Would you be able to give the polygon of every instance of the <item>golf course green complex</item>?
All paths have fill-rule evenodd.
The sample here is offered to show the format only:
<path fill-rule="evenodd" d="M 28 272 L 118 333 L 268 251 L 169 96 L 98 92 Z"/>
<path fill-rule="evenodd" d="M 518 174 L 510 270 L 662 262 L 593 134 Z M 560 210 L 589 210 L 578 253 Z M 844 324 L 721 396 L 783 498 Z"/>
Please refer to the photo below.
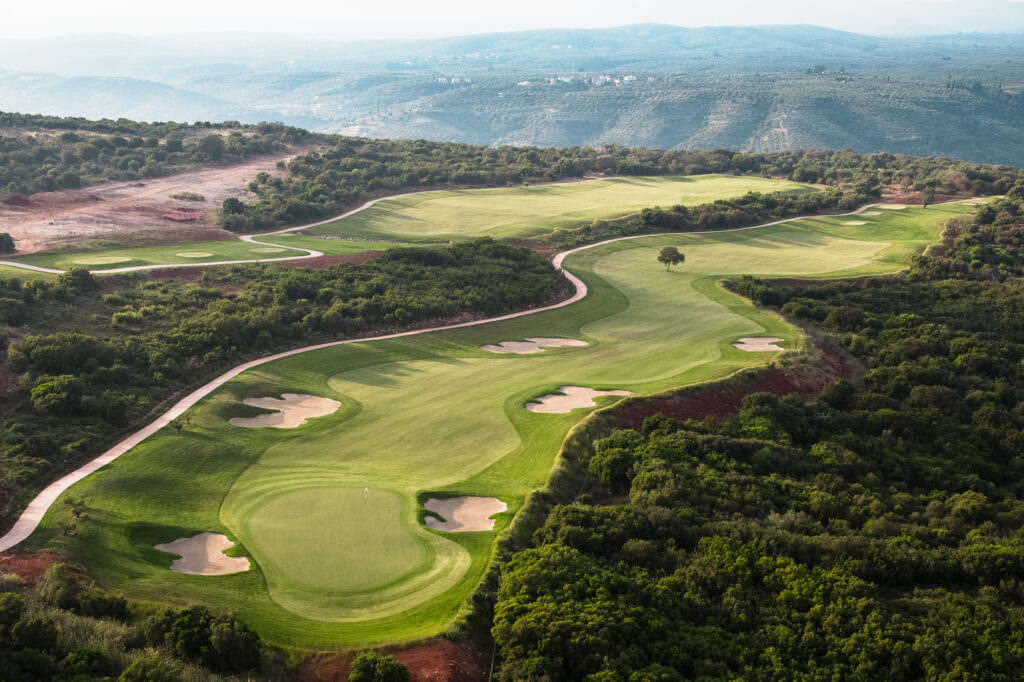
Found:
<path fill-rule="evenodd" d="M 850 217 L 808 219 L 746 230 L 634 238 L 584 248 L 567 256 L 563 266 L 586 283 L 588 296 L 564 307 L 478 325 L 374 341 L 353 342 L 296 354 L 247 370 L 208 395 L 185 415 L 184 429 L 165 428 L 70 490 L 88 501 L 88 518 L 72 536 L 62 536 L 57 528 L 65 513 L 57 504 L 47 515 L 31 544 L 58 546 L 102 586 L 154 603 L 203 603 L 232 610 L 270 642 L 305 648 L 326 648 L 398 642 L 443 633 L 488 569 L 497 535 L 506 528 L 530 492 L 544 486 L 566 433 L 593 410 L 628 397 L 596 397 L 597 406 L 550 414 L 529 411 L 525 404 L 569 386 L 647 394 L 721 378 L 772 359 L 776 352 L 744 352 L 731 344 L 743 337 L 774 337 L 785 350 L 801 347 L 800 332 L 776 316 L 723 289 L 718 282 L 745 274 L 796 277 L 838 277 L 896 271 L 937 238 L 948 218 L 974 210 L 968 203 L 872 212 Z M 226 575 L 186 575 L 169 570 L 175 557 L 153 547 L 207 531 L 224 534 L 237 543 L 228 554 L 250 558 L 250 570 Z M 508 505 L 491 531 L 449 532 L 426 527 L 422 505 L 428 497 L 493 497 Z M 245 399 L 280 398 L 285 394 L 326 398 L 328 408 L 294 428 L 238 426 L 228 422 L 274 411 L 242 403 Z M 530 354 L 488 352 L 482 346 L 535 338 L 577 339 L 589 345 L 551 346 Z M 677 246 L 687 261 L 669 271 L 655 259 L 662 246 Z M 569 193 L 566 215 L 584 210 Z M 426 200 L 421 197 L 402 210 L 412 216 Z"/>
<path fill-rule="evenodd" d="M 535 237 L 549 233 L 558 228 L 576 227 L 596 219 L 609 219 L 631 214 L 655 205 L 666 207 L 679 204 L 690 206 L 741 196 L 750 191 L 802 194 L 819 191 L 812 187 L 788 181 L 744 176 L 702 175 L 683 176 L 623 177 L 546 185 L 413 193 L 379 201 L 367 209 L 303 231 L 314 235 L 340 235 L 362 239 L 387 238 L 407 240 L 456 240 L 482 236 L 500 237 Z"/>

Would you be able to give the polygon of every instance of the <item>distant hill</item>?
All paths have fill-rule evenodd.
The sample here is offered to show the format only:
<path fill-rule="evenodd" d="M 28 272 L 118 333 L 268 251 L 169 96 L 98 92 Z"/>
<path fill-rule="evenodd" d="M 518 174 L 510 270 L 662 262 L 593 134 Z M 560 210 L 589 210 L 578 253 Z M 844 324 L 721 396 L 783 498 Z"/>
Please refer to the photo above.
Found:
<path fill-rule="evenodd" d="M 217 113 L 231 105 L 214 96 L 186 91 L 161 83 L 133 78 L 80 76 L 68 78 L 46 74 L 0 72 L 0 110 L 59 115 L 71 115 L 97 119 L 107 117 L 147 121 L 162 120 L 190 121 L 220 119 Z"/>
<path fill-rule="evenodd" d="M 317 130 L 393 138 L 408 137 L 490 144 L 570 145 L 610 143 L 671 148 L 723 147 L 770 150 L 812 146 L 849 147 L 861 152 L 888 151 L 1024 164 L 1024 70 L 1024 35 L 960 35 L 899 39 L 871 37 L 812 26 L 725 27 L 695 28 L 645 24 L 609 29 L 524 31 L 415 41 L 334 42 L 224 36 L 198 47 L 197 37 L 149 40 L 112 36 L 55 41 L 6 41 L 1 46 L 0 109 L 67 115 L 126 117 L 150 120 L 276 120 Z M 43 68 L 60 76 L 38 74 Z"/>

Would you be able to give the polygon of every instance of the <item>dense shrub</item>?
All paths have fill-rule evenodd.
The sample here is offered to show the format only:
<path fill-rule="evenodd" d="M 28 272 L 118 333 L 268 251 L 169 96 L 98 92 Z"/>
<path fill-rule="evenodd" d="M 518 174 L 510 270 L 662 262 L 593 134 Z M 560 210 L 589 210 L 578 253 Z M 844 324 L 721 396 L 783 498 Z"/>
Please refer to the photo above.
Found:
<path fill-rule="evenodd" d="M 836 380 L 816 402 L 762 393 L 747 396 L 739 413 L 728 420 L 678 421 L 658 415 L 648 418 L 640 431 L 619 431 L 597 441 L 587 464 L 594 486 L 573 505 L 554 507 L 531 547 L 504 563 L 493 623 L 502 679 L 947 679 L 950 675 L 987 680 L 1016 680 L 1024 660 L 1024 538 L 1019 531 L 1024 519 L 1024 416 L 1019 407 L 1024 395 L 1024 296 L 1020 290 L 1022 218 L 1001 218 L 993 230 L 983 208 L 974 219 L 952 221 L 941 250 L 918 260 L 908 274 L 792 289 L 745 277 L 734 288 L 821 327 L 862 360 L 867 371 L 862 381 Z M 998 204 L 999 214 L 1022 215 L 1013 198 Z"/>

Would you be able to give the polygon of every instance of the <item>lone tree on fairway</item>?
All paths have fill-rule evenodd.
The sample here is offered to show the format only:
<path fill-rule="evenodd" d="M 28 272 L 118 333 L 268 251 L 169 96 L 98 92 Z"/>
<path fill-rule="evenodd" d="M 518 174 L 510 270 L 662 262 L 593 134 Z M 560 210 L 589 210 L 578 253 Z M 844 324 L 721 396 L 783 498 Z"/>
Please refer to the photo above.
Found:
<path fill-rule="evenodd" d="M 671 266 L 685 262 L 685 256 L 679 251 L 677 247 L 671 246 L 662 248 L 657 258 L 658 261 L 666 265 L 666 271 L 668 271 Z"/>

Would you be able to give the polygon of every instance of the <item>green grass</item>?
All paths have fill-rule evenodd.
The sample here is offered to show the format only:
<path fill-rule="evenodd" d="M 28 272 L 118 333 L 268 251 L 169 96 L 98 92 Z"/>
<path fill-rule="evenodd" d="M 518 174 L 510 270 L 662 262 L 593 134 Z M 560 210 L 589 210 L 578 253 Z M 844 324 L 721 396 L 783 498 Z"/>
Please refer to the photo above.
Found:
<path fill-rule="evenodd" d="M 384 201 L 348 218 L 299 233 L 257 236 L 261 242 L 316 250 L 328 255 L 348 255 L 395 246 L 394 242 L 435 243 L 487 235 L 495 237 L 542 235 L 560 227 L 571 227 L 599 218 L 621 217 L 652 205 L 697 204 L 742 195 L 749 191 L 815 192 L 814 188 L 786 181 L 747 177 L 706 175 L 693 177 L 673 176 L 615 178 L 601 181 L 525 187 L 428 192 Z M 227 260 L 273 259 L 296 254 L 292 250 L 234 240 L 225 240 L 153 246 L 109 248 L 81 251 L 47 252 L 9 258 L 30 265 L 64 270 L 76 267 L 105 270 L 151 265 L 203 263 Z M 343 236 L 347 239 L 325 239 L 307 235 Z M 13 268 L 0 266 L 0 272 L 14 272 Z"/>
<path fill-rule="evenodd" d="M 73 488 L 72 495 L 86 497 L 91 512 L 74 536 L 60 537 L 55 526 L 67 513 L 57 505 L 31 542 L 61 547 L 100 584 L 138 599 L 164 603 L 201 602 L 234 610 L 270 642 L 302 648 L 357 646 L 410 640 L 442 632 L 479 581 L 491 560 L 495 532 L 448 534 L 424 528 L 417 502 L 426 493 L 493 495 L 508 503 L 509 511 L 497 516 L 496 532 L 506 527 L 528 493 L 544 485 L 563 437 L 590 409 L 554 416 L 527 412 L 524 403 L 563 384 L 626 389 L 641 395 L 720 378 L 773 357 L 772 353 L 746 353 L 730 346 L 739 336 L 778 336 L 786 349 L 800 346 L 797 329 L 718 286 L 719 279 L 745 274 L 816 277 L 896 270 L 937 236 L 945 219 L 973 208 L 960 205 L 901 211 L 865 218 L 866 226 L 847 226 L 844 219 L 816 219 L 746 231 L 640 238 L 597 247 L 575 254 L 566 265 L 589 284 L 591 295 L 570 307 L 502 322 L 381 342 L 365 342 L 300 354 L 242 374 L 191 410 L 191 425 L 179 435 L 166 429 Z M 172 558 L 151 546 L 206 529 L 223 532 L 240 543 L 237 553 L 252 558 L 249 573 L 219 577 L 184 576 L 167 570 Z M 293 430 L 238 428 L 226 421 L 246 411 L 240 400 L 285 392 L 311 393 L 341 401 L 339 411 Z M 561 336 L 585 339 L 590 347 L 551 349 L 535 356 L 494 355 L 478 346 L 530 336 Z M 654 257 L 664 245 L 677 245 L 687 256 L 686 264 L 667 273 Z"/>
<path fill-rule="evenodd" d="M 534 237 L 549 233 L 557 228 L 574 227 L 596 219 L 607 219 L 624 216 L 654 205 L 669 206 L 679 204 L 694 205 L 743 195 L 749 191 L 803 193 L 818 191 L 805 185 L 780 180 L 718 175 L 623 177 L 598 181 L 537 186 L 428 192 L 382 201 L 368 209 L 347 218 L 310 229 L 310 234 L 331 234 L 362 238 L 385 237 L 409 240 L 456 240 L 485 235 L 495 237 Z"/>
<path fill-rule="evenodd" d="M 189 242 L 167 245 L 117 248 L 76 252 L 40 253 L 8 259 L 42 267 L 66 270 L 75 267 L 86 267 L 92 270 L 101 270 L 146 265 L 179 264 L 199 264 L 213 261 L 269 259 L 301 255 L 298 251 L 281 247 L 288 246 L 316 250 L 328 255 L 344 255 L 360 253 L 371 250 L 383 250 L 395 244 L 389 242 L 322 239 L 292 233 L 260 237 L 262 241 L 283 245 L 279 247 L 237 240 Z M 208 256 L 192 257 L 176 255 L 181 254 L 209 254 Z M 4 268 L 5 272 L 14 268 Z"/>

